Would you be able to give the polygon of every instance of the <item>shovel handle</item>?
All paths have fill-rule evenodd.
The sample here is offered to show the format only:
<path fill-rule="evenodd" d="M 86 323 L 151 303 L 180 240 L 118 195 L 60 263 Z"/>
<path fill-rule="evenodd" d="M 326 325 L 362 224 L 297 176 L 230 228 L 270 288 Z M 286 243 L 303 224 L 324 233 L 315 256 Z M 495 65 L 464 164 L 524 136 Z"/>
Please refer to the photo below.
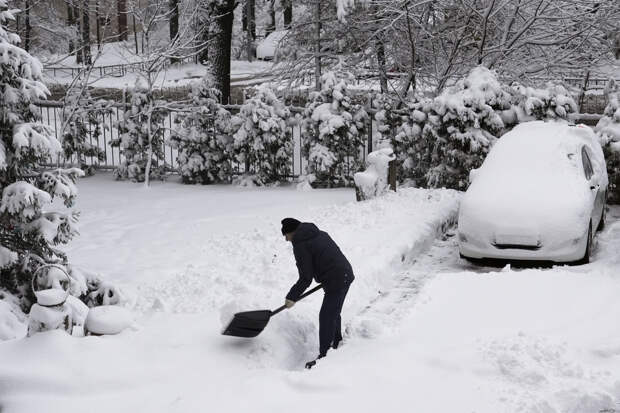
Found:
<path fill-rule="evenodd" d="M 304 298 L 317 291 L 323 287 L 322 284 L 318 284 L 318 285 L 302 294 L 297 301 L 298 301 Z M 271 316 L 272 316 L 286 309 L 286 305 L 284 305 L 271 312 Z"/>

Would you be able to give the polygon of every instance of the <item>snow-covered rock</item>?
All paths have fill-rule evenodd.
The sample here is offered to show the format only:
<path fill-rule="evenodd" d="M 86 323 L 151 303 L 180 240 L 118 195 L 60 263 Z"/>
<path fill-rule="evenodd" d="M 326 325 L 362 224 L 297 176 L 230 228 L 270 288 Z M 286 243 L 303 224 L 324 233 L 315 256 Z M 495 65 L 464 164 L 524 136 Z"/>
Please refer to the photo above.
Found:
<path fill-rule="evenodd" d="M 101 335 L 113 334 L 117 334 L 121 332 L 132 324 L 133 320 L 131 313 L 126 309 L 122 307 L 113 305 L 105 305 L 90 309 L 86 318 L 85 330 L 89 333 Z"/>

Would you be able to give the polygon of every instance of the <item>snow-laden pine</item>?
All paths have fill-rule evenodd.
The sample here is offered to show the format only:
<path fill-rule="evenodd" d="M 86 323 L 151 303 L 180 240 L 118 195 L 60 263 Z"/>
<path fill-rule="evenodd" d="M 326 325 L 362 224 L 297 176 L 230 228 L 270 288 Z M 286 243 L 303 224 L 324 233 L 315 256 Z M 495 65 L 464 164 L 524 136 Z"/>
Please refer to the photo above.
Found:
<path fill-rule="evenodd" d="M 511 91 L 514 95 L 514 109 L 518 122 L 523 122 L 535 120 L 558 119 L 567 119 L 569 114 L 578 112 L 578 106 L 570 94 L 565 87 L 559 84 L 548 83 L 545 88 L 533 88 L 516 83 L 511 86 Z"/>
<path fill-rule="evenodd" d="M 259 185 L 263 185 L 276 182 L 291 173 L 293 148 L 291 128 L 286 122 L 290 117 L 290 111 L 267 84 L 263 84 L 256 89 L 256 94 L 242 105 L 238 115 L 233 117 L 233 124 L 237 131 L 233 134 L 234 156 L 236 162 L 245 166 L 245 176 L 238 180 L 240 184 L 252 183 Z"/>
<path fill-rule="evenodd" d="M 78 233 L 76 213 L 46 209 L 55 197 L 61 198 L 67 208 L 72 206 L 78 194 L 75 180 L 84 173 L 78 169 L 59 169 L 41 172 L 40 165 L 49 161 L 50 157 L 57 155 L 62 151 L 61 144 L 47 126 L 41 124 L 34 101 L 38 99 L 46 99 L 49 92 L 41 81 L 41 63 L 18 46 L 20 40 L 18 36 L 7 31 L 7 25 L 14 20 L 16 11 L 10 9 L 6 0 L 0 0 L 0 87 L 2 98 L 0 109 L 0 189 L 1 193 L 0 208 L 0 287 L 18 295 L 21 299 L 22 308 L 28 308 L 33 298 L 29 289 L 33 273 L 40 265 L 52 262 L 67 264 L 67 257 L 57 246 L 66 243 Z"/>
<path fill-rule="evenodd" d="M 428 135 L 423 134 L 424 127 L 431 109 L 432 100 L 426 98 L 425 100 L 409 102 L 406 109 L 407 114 L 403 117 L 402 122 L 396 130 L 396 134 L 392 140 L 392 145 L 397 157 L 399 168 L 399 175 L 402 180 L 412 180 L 416 186 L 423 186 L 426 182 L 426 174 L 430 167 L 432 151 L 435 141 L 430 134 Z"/>
<path fill-rule="evenodd" d="M 178 150 L 177 164 L 184 183 L 197 183 L 206 184 L 216 182 L 224 182 L 229 180 L 232 172 L 233 141 L 232 136 L 231 115 L 220 103 L 220 92 L 215 88 L 212 76 L 208 72 L 199 83 L 195 84 L 190 95 L 192 104 L 186 108 L 189 112 L 180 112 L 174 121 L 180 125 L 173 131 L 169 141 L 170 146 Z"/>
<path fill-rule="evenodd" d="M 321 91 L 312 93 L 305 109 L 302 127 L 303 147 L 303 153 L 307 156 L 308 162 L 307 173 L 312 174 L 324 185 L 331 186 L 342 186 L 351 185 L 353 174 L 362 168 L 362 153 L 361 148 L 367 136 L 368 115 L 362 105 L 353 102 L 349 88 L 350 74 L 330 71 L 321 76 Z"/>
<path fill-rule="evenodd" d="M 99 146 L 103 131 L 110 128 L 105 121 L 105 116 L 111 114 L 111 102 L 100 99 L 93 99 L 85 86 L 70 89 L 65 99 L 65 105 L 63 109 L 63 123 L 62 148 L 66 159 L 73 162 L 88 175 L 94 174 L 94 167 L 86 163 L 87 156 L 92 160 L 103 161 L 105 157 L 105 151 Z"/>
<path fill-rule="evenodd" d="M 605 109 L 602 117 L 597 124 L 595 130 L 601 138 L 607 164 L 607 168 L 609 180 L 608 195 L 608 201 L 615 203 L 620 203 L 620 86 L 611 78 L 605 89 L 608 100 L 608 104 Z"/>
<path fill-rule="evenodd" d="M 486 154 L 495 141 L 500 136 L 505 125 L 498 111 L 510 109 L 511 105 L 511 96 L 497 78 L 496 73 L 482 66 L 473 69 L 465 79 L 461 80 L 454 86 L 446 89 L 433 101 L 432 108 L 423 132 L 427 136 L 435 140 L 430 157 L 430 168 L 427 174 L 427 183 L 429 187 L 445 187 L 464 190 L 468 183 L 467 177 L 470 170 L 480 166 Z"/>
<path fill-rule="evenodd" d="M 152 90 L 138 80 L 135 86 L 130 92 L 130 100 L 129 107 L 124 111 L 122 119 L 117 122 L 119 136 L 109 142 L 111 146 L 120 148 L 120 152 L 124 159 L 114 173 L 117 179 L 129 179 L 135 182 L 147 181 L 151 178 L 163 178 L 165 170 L 164 157 L 164 123 L 169 112 L 161 101 L 155 99 Z"/>

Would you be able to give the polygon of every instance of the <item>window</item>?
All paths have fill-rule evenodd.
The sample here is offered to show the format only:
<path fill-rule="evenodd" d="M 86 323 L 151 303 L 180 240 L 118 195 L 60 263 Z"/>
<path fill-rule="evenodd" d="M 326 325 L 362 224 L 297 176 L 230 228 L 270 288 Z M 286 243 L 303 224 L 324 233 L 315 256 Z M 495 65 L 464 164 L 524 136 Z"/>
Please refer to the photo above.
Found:
<path fill-rule="evenodd" d="M 582 160 L 585 175 L 587 180 L 590 180 L 592 176 L 594 173 L 590 157 L 587 150 L 585 146 L 581 150 Z"/>

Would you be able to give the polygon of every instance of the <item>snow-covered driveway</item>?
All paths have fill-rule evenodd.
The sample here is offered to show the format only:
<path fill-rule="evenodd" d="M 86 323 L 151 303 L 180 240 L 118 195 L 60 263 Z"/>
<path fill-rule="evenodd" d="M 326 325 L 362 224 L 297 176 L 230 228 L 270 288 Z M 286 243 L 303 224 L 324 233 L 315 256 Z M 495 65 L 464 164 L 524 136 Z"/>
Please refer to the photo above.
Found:
<path fill-rule="evenodd" d="M 300 192 L 285 187 L 263 190 L 222 187 L 183 187 L 170 182 L 147 190 L 99 176 L 81 185 L 82 234 L 69 251 L 74 263 L 109 275 L 110 279 L 123 285 L 137 320 L 135 328 L 118 336 L 75 338 L 59 332 L 42 333 L 28 339 L 0 343 L 0 405 L 4 412 L 139 412 L 248 412 L 416 411 L 421 412 L 599 412 L 604 409 L 620 409 L 620 261 L 620 209 L 612 208 L 608 227 L 601 236 L 594 263 L 579 267 L 556 267 L 542 270 L 477 267 L 460 260 L 448 223 L 455 215 L 459 195 L 451 191 L 403 190 L 376 201 L 354 203 L 352 190 Z M 353 264 L 357 277 L 345 305 L 346 343 L 312 371 L 302 371 L 303 362 L 316 354 L 319 292 L 274 319 L 258 338 L 245 340 L 219 336 L 219 329 L 231 311 L 278 307 L 296 274 L 291 251 L 279 233 L 279 220 L 286 215 L 314 221 L 333 236 Z M 434 239 L 446 229 L 447 235 Z"/>

